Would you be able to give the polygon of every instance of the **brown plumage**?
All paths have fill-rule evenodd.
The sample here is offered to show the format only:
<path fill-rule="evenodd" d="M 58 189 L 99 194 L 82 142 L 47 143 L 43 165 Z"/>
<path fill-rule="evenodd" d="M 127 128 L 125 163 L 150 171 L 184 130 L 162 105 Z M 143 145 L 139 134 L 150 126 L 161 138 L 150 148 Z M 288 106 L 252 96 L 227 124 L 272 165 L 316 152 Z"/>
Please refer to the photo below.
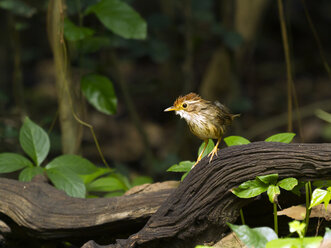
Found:
<path fill-rule="evenodd" d="M 200 96 L 195 93 L 191 93 L 177 98 L 172 106 L 163 111 L 176 111 L 176 113 L 186 120 L 191 132 L 195 135 L 206 142 L 203 150 L 200 154 L 195 165 L 200 161 L 203 153 L 208 143 L 208 139 L 217 139 L 217 142 L 211 153 L 207 156 L 210 156 L 210 162 L 214 155 L 217 154 L 217 149 L 223 135 L 225 131 L 227 126 L 231 125 L 233 119 L 240 115 L 235 115 L 231 114 L 227 108 L 223 105 L 219 103 L 213 103 L 207 100 L 202 99 Z"/>

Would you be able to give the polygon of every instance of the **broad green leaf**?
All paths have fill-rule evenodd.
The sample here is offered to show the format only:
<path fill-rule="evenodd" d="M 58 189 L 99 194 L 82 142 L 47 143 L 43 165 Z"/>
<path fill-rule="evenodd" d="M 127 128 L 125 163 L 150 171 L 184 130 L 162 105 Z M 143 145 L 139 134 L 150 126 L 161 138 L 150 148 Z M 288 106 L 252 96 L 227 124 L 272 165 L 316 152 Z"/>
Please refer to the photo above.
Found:
<path fill-rule="evenodd" d="M 207 146 L 202 156 L 202 158 L 209 154 L 211 152 L 215 145 L 214 144 L 214 143 L 212 139 L 209 139 Z M 198 150 L 198 156 L 199 156 L 203 149 L 205 145 L 204 141 L 200 146 Z"/>
<path fill-rule="evenodd" d="M 299 181 L 298 180 L 298 184 L 290 191 L 293 193 L 299 196 L 301 195 L 300 189 L 304 187 L 305 186 L 305 182 Z"/>
<path fill-rule="evenodd" d="M 105 168 L 103 168 L 97 167 L 97 170 L 93 173 L 86 175 L 80 175 L 80 176 L 82 179 L 85 185 L 86 184 L 87 184 L 91 182 L 97 178 L 108 173 L 114 172 L 113 171 L 113 169 Z"/>
<path fill-rule="evenodd" d="M 86 10 L 86 14 L 94 13 L 99 19 L 103 24 L 106 27 L 116 34 L 124 38 L 129 39 L 145 39 L 147 35 L 147 25 L 144 19 L 133 9 L 129 5 L 123 1 L 119 0 L 102 0 L 96 4 L 91 6 Z"/>
<path fill-rule="evenodd" d="M 51 169 L 46 169 L 46 173 L 48 177 L 54 185 L 57 188 L 64 191 L 70 196 L 75 197 L 84 198 L 86 193 L 86 189 L 84 184 L 81 178 L 75 173 L 69 169 L 63 168 L 49 168 Z"/>
<path fill-rule="evenodd" d="M 270 174 L 266 175 L 260 176 L 255 177 L 264 183 L 268 185 L 270 184 L 275 185 L 278 179 L 278 174 Z"/>
<path fill-rule="evenodd" d="M 331 199 L 327 196 L 331 193 L 326 190 L 320 189 L 315 189 L 312 194 L 312 197 L 311 202 L 309 208 L 309 209 L 320 204 L 321 203 L 329 200 Z"/>
<path fill-rule="evenodd" d="M 33 165 L 31 161 L 23 156 L 19 154 L 13 153 L 1 153 L 0 156 L 0 173 L 7 173 L 19 170 L 26 167 L 32 167 Z"/>
<path fill-rule="evenodd" d="M 135 177 L 132 181 L 132 187 L 135 186 L 144 184 L 153 183 L 153 179 L 151 177 L 145 176 L 137 176 L 139 177 Z"/>
<path fill-rule="evenodd" d="M 119 179 L 112 176 L 107 176 L 109 177 L 103 177 L 96 180 L 87 185 L 87 190 L 90 191 L 97 191 L 106 192 L 122 190 L 126 191 L 126 187 Z"/>
<path fill-rule="evenodd" d="M 77 155 L 69 154 L 65 154 L 67 155 L 62 155 L 54 159 L 49 163 L 46 165 L 46 169 L 55 168 L 64 168 L 72 170 L 75 173 L 79 175 L 89 174 L 93 173 L 97 171 L 97 167 L 88 160 Z"/>
<path fill-rule="evenodd" d="M 265 248 L 266 245 L 269 241 L 277 239 L 277 234 L 272 229 L 268 227 L 250 228 L 246 225 L 235 225 L 228 223 L 227 224 L 240 240 L 249 248 Z"/>
<path fill-rule="evenodd" d="M 261 194 L 262 193 L 268 190 L 268 186 L 269 185 L 265 184 L 259 180 L 250 180 L 243 183 L 236 188 L 232 189 L 232 193 L 241 198 L 251 198 Z"/>
<path fill-rule="evenodd" d="M 189 173 L 191 171 L 188 171 L 182 175 L 181 180 L 182 182 L 184 180 Z"/>
<path fill-rule="evenodd" d="M 122 184 L 123 184 L 124 188 L 125 191 L 131 188 L 132 186 L 130 182 L 129 181 L 128 177 L 120 173 L 114 173 L 109 176 L 111 176 L 118 179 Z"/>
<path fill-rule="evenodd" d="M 273 185 L 269 185 L 268 189 L 267 190 L 267 194 L 269 198 L 269 201 L 272 203 L 274 203 L 276 198 L 280 193 L 280 190 L 278 186 Z"/>
<path fill-rule="evenodd" d="M 172 172 L 186 172 L 190 171 L 192 167 L 194 164 L 194 162 L 190 161 L 182 161 L 178 164 L 176 164 L 167 169 L 167 171 Z"/>
<path fill-rule="evenodd" d="M 293 221 L 289 223 L 289 228 L 291 233 L 296 232 L 298 233 L 299 237 L 303 238 L 304 236 L 306 225 L 303 221 L 302 223 L 296 220 Z"/>
<path fill-rule="evenodd" d="M 20 172 L 19 177 L 19 181 L 23 181 L 28 182 L 32 180 L 33 178 L 34 177 L 39 174 L 43 174 L 44 170 L 44 168 L 38 167 L 28 167 L 26 168 Z"/>
<path fill-rule="evenodd" d="M 298 180 L 294 178 L 286 178 L 282 180 L 277 183 L 278 186 L 288 191 L 291 191 L 297 184 L 298 186 Z"/>
<path fill-rule="evenodd" d="M 249 140 L 243 137 L 239 136 L 229 136 L 225 138 L 224 139 L 224 140 L 228 147 L 229 146 L 240 145 L 249 144 L 250 142 Z"/>
<path fill-rule="evenodd" d="M 65 18 L 64 23 L 64 35 L 67 40 L 72 41 L 76 41 L 81 40 L 89 36 L 91 36 L 94 34 L 94 30 L 89 28 L 77 26 L 67 18 Z"/>
<path fill-rule="evenodd" d="M 265 247 L 268 248 L 316 248 L 320 247 L 320 243 L 322 242 L 322 237 L 311 237 L 307 238 L 292 238 L 276 239 L 271 241 L 267 243 Z"/>
<path fill-rule="evenodd" d="M 101 75 L 95 74 L 90 74 L 83 77 L 81 83 L 81 88 L 83 93 L 89 102 L 91 104 L 98 110 L 103 113 L 110 115 L 116 113 L 117 104 L 117 100 L 113 86 L 112 82 L 106 77 Z"/>
<path fill-rule="evenodd" d="M 27 155 L 31 156 L 30 157 L 35 163 L 38 166 L 43 162 L 47 155 L 49 151 L 50 147 L 50 141 L 48 136 L 46 132 L 40 127 L 32 121 L 27 117 L 26 117 L 24 121 L 23 125 L 20 130 L 19 139 L 21 146 Z"/>
<path fill-rule="evenodd" d="M 270 142 L 274 142 L 289 143 L 291 142 L 296 134 L 294 133 L 281 133 L 273 135 L 269 137 L 264 141 Z"/>
<path fill-rule="evenodd" d="M 111 44 L 109 37 L 95 36 L 91 36 L 93 37 L 86 37 L 85 39 L 81 40 L 76 43 L 77 50 L 82 54 L 94 53 L 102 48 L 112 45 Z"/>

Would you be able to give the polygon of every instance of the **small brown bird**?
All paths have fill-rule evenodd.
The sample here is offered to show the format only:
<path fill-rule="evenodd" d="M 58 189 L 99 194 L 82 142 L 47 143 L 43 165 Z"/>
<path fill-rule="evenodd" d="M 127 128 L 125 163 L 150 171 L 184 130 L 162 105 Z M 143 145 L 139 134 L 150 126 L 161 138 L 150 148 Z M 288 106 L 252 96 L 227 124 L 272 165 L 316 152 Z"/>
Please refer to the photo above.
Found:
<path fill-rule="evenodd" d="M 227 126 L 231 125 L 234 118 L 240 115 L 236 115 L 230 114 L 228 109 L 223 105 L 219 103 L 213 103 L 209 101 L 203 99 L 198 95 L 194 93 L 190 93 L 188 94 L 177 98 L 172 106 L 164 110 L 165 112 L 170 111 L 174 111 L 183 118 L 185 119 L 192 133 L 205 142 L 205 145 L 202 151 L 199 155 L 197 160 L 193 167 L 200 161 L 205 150 L 207 146 L 209 139 L 217 139 L 217 142 L 213 149 L 209 154 L 210 158 L 209 162 L 211 161 L 214 155 L 217 155 L 217 151 L 219 144 Z"/>

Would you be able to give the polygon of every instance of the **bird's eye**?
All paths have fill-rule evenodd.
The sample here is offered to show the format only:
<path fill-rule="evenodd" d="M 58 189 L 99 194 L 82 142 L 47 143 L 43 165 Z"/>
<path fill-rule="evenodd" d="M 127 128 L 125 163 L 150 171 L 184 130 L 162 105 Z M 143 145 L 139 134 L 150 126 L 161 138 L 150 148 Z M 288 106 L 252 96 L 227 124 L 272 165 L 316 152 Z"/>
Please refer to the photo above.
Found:
<path fill-rule="evenodd" d="M 183 103 L 182 107 L 185 108 L 187 107 L 187 104 L 185 103 Z"/>

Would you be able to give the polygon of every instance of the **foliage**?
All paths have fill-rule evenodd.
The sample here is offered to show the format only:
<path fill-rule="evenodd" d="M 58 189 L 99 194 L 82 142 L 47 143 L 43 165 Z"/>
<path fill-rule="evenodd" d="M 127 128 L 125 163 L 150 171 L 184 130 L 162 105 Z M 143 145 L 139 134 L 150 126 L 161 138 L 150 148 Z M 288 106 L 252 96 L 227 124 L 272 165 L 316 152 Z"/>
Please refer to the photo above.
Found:
<path fill-rule="evenodd" d="M 327 210 L 327 207 L 331 199 L 331 187 L 328 187 L 327 190 L 319 189 L 318 188 L 313 191 L 311 201 L 309 208 L 310 209 L 313 207 L 318 205 L 324 202 L 325 210 Z"/>
<path fill-rule="evenodd" d="M 19 180 L 28 182 L 32 180 L 35 175 L 42 174 L 46 174 L 55 187 L 66 192 L 70 196 L 84 198 L 88 192 L 115 192 L 119 191 L 122 194 L 131 187 L 142 184 L 152 182 L 152 179 L 148 177 L 137 177 L 130 183 L 128 179 L 120 174 L 116 173 L 111 169 L 107 168 L 98 168 L 88 160 L 79 156 L 70 154 L 62 155 L 55 158 L 49 162 L 44 167 L 40 167 L 49 153 L 50 146 L 49 137 L 45 131 L 27 117 L 26 117 L 20 131 L 19 141 L 23 150 L 29 158 L 23 156 L 15 153 L 0 153 L 0 173 L 7 173 L 22 170 L 19 175 Z"/>

